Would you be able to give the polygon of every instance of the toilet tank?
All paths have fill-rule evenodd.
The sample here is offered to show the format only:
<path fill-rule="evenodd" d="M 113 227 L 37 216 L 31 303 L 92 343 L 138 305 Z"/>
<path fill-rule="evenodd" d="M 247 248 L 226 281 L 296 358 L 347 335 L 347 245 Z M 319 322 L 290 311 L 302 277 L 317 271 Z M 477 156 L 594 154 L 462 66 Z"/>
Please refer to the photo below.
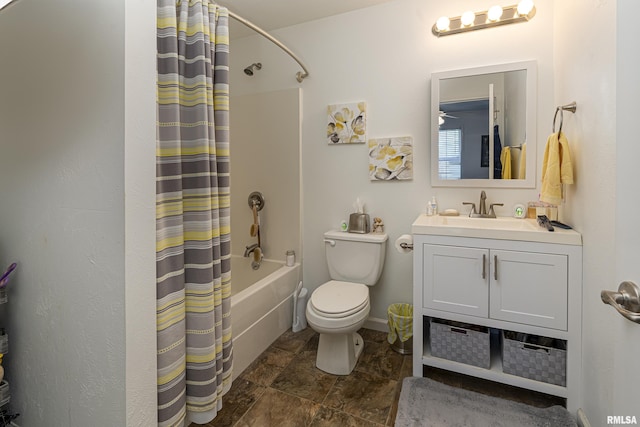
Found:
<path fill-rule="evenodd" d="M 360 234 L 337 231 L 329 231 L 324 234 L 325 250 L 330 276 L 333 280 L 360 283 L 370 286 L 375 285 L 379 279 L 383 269 L 388 237 L 386 233 L 376 233 Z"/>

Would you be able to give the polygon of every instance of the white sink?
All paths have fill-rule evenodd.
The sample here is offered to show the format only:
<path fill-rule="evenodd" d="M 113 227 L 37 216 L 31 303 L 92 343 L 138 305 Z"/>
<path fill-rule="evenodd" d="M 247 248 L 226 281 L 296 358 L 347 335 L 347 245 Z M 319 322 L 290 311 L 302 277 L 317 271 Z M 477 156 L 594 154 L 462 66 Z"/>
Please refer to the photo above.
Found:
<path fill-rule="evenodd" d="M 536 231 L 540 228 L 534 220 L 529 221 L 510 217 L 486 218 L 471 218 L 467 216 L 438 216 L 430 217 L 424 216 L 429 219 L 430 225 L 439 226 L 473 228 L 482 228 L 506 230 L 523 230 Z"/>
<path fill-rule="evenodd" d="M 535 219 L 519 219 L 511 217 L 485 218 L 471 218 L 467 216 L 429 216 L 422 214 L 415 221 L 412 226 L 412 234 L 421 234 L 468 237 L 508 240 L 515 240 L 576 245 L 581 245 L 581 235 L 573 230 L 566 230 L 555 227 L 554 232 L 550 232 L 545 228 L 540 227 Z"/>

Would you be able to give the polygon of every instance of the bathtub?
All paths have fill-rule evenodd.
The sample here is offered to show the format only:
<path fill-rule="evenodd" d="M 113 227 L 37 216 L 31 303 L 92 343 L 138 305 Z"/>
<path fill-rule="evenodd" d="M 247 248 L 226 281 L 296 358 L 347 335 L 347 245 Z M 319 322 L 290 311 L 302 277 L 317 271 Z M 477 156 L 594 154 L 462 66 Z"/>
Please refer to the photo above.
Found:
<path fill-rule="evenodd" d="M 288 268 L 283 262 L 264 259 L 259 270 L 252 270 L 250 258 L 244 258 L 240 256 L 232 256 L 231 270 L 232 278 L 231 314 L 233 344 L 233 379 L 238 376 L 266 349 L 283 333 L 292 326 L 292 316 L 293 310 L 292 295 L 300 279 L 300 263 Z"/>

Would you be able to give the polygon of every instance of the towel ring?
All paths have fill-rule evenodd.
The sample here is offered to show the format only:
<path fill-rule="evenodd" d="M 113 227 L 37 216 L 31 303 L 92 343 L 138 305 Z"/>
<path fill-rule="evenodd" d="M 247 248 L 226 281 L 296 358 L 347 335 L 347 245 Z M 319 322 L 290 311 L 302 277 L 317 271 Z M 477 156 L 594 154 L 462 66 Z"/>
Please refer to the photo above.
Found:
<path fill-rule="evenodd" d="M 562 129 L 563 119 L 563 111 L 568 111 L 572 113 L 575 113 L 577 106 L 576 102 L 572 102 L 572 103 L 566 105 L 560 106 L 557 107 L 554 116 L 553 123 L 552 132 L 555 133 L 556 121 L 558 113 L 559 111 L 560 113 L 560 123 L 558 133 L 560 133 Z"/>
<path fill-rule="evenodd" d="M 555 112 L 553 122 L 552 133 L 556 133 L 555 129 L 556 127 L 556 120 L 558 113 L 559 111 L 560 113 L 560 124 L 558 132 L 559 133 L 561 132 L 563 120 L 563 110 L 559 107 L 557 107 Z"/>

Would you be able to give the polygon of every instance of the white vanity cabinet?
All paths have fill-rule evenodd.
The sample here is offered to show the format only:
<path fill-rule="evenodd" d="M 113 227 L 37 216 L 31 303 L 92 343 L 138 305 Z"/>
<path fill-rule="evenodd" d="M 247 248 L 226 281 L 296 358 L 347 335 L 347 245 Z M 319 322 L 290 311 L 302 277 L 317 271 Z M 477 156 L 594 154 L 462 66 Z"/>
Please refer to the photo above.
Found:
<path fill-rule="evenodd" d="M 424 243 L 420 248 L 423 255 L 421 260 L 415 260 L 423 264 L 421 281 L 429 286 L 423 286 L 422 306 L 425 308 L 486 318 L 489 312 L 489 298 L 488 273 L 486 262 L 489 251 L 486 249 Z"/>
<path fill-rule="evenodd" d="M 422 256 L 423 307 L 436 310 L 565 330 L 567 326 L 567 255 L 552 254 L 436 244 L 423 244 L 422 249 Z"/>
<path fill-rule="evenodd" d="M 490 284 L 490 318 L 500 320 L 562 330 L 567 331 L 568 287 L 568 255 L 518 251 L 490 250 L 491 265 Z"/>
<path fill-rule="evenodd" d="M 536 241 L 516 240 L 519 233 L 513 233 L 513 239 L 466 237 L 463 229 L 441 231 L 434 227 L 435 234 L 419 234 L 423 229 L 414 225 L 414 376 L 422 376 L 424 366 L 431 366 L 567 398 L 567 409 L 576 411 L 579 402 L 581 383 L 581 344 L 582 260 L 581 238 L 577 232 L 573 244 L 544 242 L 545 235 L 535 237 Z M 562 386 L 504 373 L 502 362 L 501 331 L 510 331 L 566 341 L 566 385 Z M 488 328 L 491 333 L 491 363 L 488 369 L 433 356 L 430 349 L 429 325 L 432 319 L 459 322 Z"/>

